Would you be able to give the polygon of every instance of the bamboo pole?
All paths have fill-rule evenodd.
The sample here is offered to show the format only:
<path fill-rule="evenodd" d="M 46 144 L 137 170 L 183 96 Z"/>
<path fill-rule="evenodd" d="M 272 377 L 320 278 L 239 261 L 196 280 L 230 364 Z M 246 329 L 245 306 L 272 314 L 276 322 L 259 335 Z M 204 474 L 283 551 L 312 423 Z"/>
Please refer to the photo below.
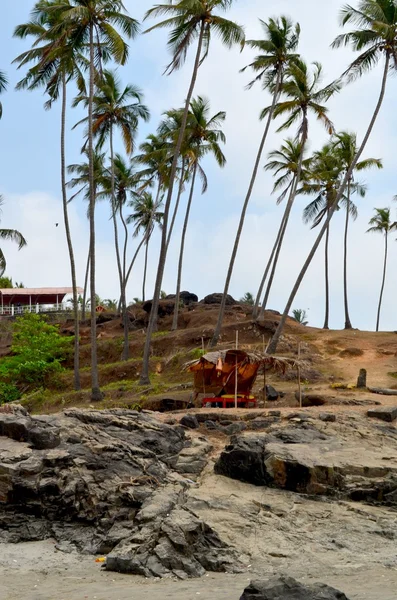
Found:
<path fill-rule="evenodd" d="M 301 342 L 299 342 L 298 345 L 298 363 L 297 367 L 298 375 L 298 385 L 299 401 L 299 405 L 301 409 L 302 407 L 302 399 L 301 380 L 301 373 L 300 364 L 301 346 Z"/>

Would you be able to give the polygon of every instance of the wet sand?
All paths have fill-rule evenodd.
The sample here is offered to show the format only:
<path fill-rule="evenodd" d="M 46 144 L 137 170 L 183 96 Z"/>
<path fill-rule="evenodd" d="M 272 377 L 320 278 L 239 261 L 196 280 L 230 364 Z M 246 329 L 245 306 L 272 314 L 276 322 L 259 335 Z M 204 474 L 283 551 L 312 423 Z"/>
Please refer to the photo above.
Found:
<path fill-rule="evenodd" d="M 44 542 L 17 544 L 0 544 L 0 600 L 178 600 L 190 600 L 201 598 L 216 600 L 239 600 L 244 587 L 251 579 L 266 578 L 266 569 L 260 572 L 235 575 L 219 574 L 209 574 L 202 578 L 187 581 L 159 580 L 155 581 L 133 576 L 120 575 L 104 571 L 94 558 L 75 554 L 66 554 L 56 551 L 54 542 L 50 540 Z M 344 591 L 350 600 L 395 600 L 397 587 L 397 570 L 381 567 L 371 570 L 358 566 L 352 568 L 346 565 L 346 572 L 318 573 L 318 577 L 298 577 L 301 581 L 309 583 L 319 580 Z"/>

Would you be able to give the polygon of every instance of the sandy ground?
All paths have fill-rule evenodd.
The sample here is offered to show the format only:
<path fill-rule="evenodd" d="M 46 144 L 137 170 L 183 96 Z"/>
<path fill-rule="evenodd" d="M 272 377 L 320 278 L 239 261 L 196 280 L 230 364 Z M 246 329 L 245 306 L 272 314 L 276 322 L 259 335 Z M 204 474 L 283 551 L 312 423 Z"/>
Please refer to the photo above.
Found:
<path fill-rule="evenodd" d="M 143 600 L 192 600 L 200 597 L 213 600 L 239 600 L 242 592 L 250 579 L 266 578 L 266 571 L 235 575 L 209 574 L 199 580 L 178 581 L 168 580 L 152 581 L 137 577 L 105 572 L 92 557 L 82 557 L 76 554 L 64 554 L 56 551 L 52 541 L 20 544 L 16 546 L 0 544 L 0 599 L 5 600 Z M 381 568 L 370 570 L 357 567 L 322 576 L 321 581 L 332 585 L 345 592 L 350 600 L 396 600 L 397 571 Z M 310 583 L 315 581 L 315 577 L 299 577 L 302 582 Z"/>

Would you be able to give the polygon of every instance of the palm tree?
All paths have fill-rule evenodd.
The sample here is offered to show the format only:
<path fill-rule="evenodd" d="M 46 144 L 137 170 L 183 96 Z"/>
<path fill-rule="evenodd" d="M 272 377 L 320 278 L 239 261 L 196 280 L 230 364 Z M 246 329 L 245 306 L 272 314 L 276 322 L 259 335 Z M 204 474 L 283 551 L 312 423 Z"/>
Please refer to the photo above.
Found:
<path fill-rule="evenodd" d="M 25 239 L 21 233 L 17 230 L 13 229 L 6 229 L 0 228 L 0 239 L 6 241 L 10 241 L 14 242 L 18 244 L 18 251 L 28 244 Z M 0 277 L 2 277 L 6 269 L 6 259 L 2 248 L 0 248 Z M 1 212 L 1 208 L 4 203 L 4 199 L 0 194 L 0 214 Z"/>
<path fill-rule="evenodd" d="M 210 117 L 210 104 L 208 99 L 199 96 L 191 101 L 184 138 L 181 150 L 181 155 L 186 167 L 186 175 L 191 174 L 191 180 L 190 191 L 186 209 L 181 238 L 178 266 L 176 291 L 172 330 L 176 330 L 178 326 L 178 320 L 180 293 L 185 242 L 197 173 L 202 177 L 202 194 L 207 190 L 207 179 L 201 164 L 203 158 L 210 154 L 215 158 L 221 168 L 227 163 L 219 143 L 226 143 L 226 137 L 220 128 L 226 117 L 226 113 L 222 111 Z M 183 109 L 167 111 L 169 118 L 177 129 Z M 177 131 L 173 132 L 171 128 L 169 134 L 173 137 L 177 137 Z"/>
<path fill-rule="evenodd" d="M 143 232 L 143 240 L 146 246 L 145 251 L 144 270 L 142 288 L 142 302 L 145 302 L 145 288 L 147 271 L 149 242 L 156 224 L 161 226 L 164 214 L 164 213 L 159 210 L 161 207 L 161 198 L 158 203 L 154 200 L 152 195 L 148 192 L 144 192 L 131 202 L 129 206 L 132 206 L 134 212 L 127 218 L 127 223 L 131 223 L 134 224 L 134 237 L 138 236 L 142 229 Z"/>
<path fill-rule="evenodd" d="M 0 71 L 0 94 L 4 92 L 6 90 L 8 82 L 7 78 L 4 72 Z M 0 120 L 2 117 L 3 109 L 2 104 L 0 101 Z"/>
<path fill-rule="evenodd" d="M 306 206 L 303 212 L 303 219 L 305 223 L 313 222 L 312 228 L 317 227 L 328 214 L 332 207 L 336 197 L 340 183 L 341 174 L 343 173 L 343 166 L 335 149 L 333 141 L 324 145 L 322 149 L 314 153 L 307 171 L 305 179 L 298 193 L 308 195 L 316 195 L 315 199 Z M 329 243 L 330 225 L 328 224 L 325 236 L 325 316 L 323 328 L 329 330 Z M 352 217 L 357 219 L 357 208 L 350 200 L 348 209 Z M 365 187 L 354 184 L 355 190 L 360 192 L 362 197 L 365 195 Z M 346 204 L 345 196 L 340 200 Z"/>
<path fill-rule="evenodd" d="M 253 70 L 256 76 L 248 85 L 249 89 L 257 81 L 261 81 L 264 89 L 269 89 L 272 93 L 272 104 L 267 114 L 267 119 L 255 162 L 242 210 L 225 282 L 224 290 L 219 311 L 218 319 L 210 346 L 215 346 L 218 341 L 224 316 L 228 291 L 247 210 L 256 179 L 260 161 L 273 117 L 276 104 L 279 98 L 287 67 L 299 57 L 295 52 L 298 46 L 300 33 L 300 28 L 299 24 L 294 25 L 287 17 L 283 16 L 279 20 L 269 19 L 268 23 L 260 20 L 264 33 L 264 39 L 246 41 L 247 45 L 260 52 L 251 64 L 244 68 L 243 71 L 249 67 Z"/>
<path fill-rule="evenodd" d="M 385 242 L 383 272 L 382 281 L 379 300 L 377 313 L 376 328 L 377 333 L 379 330 L 380 313 L 385 282 L 387 265 L 388 245 L 388 237 L 391 232 L 397 230 L 397 222 L 392 223 L 390 216 L 390 208 L 385 208 L 381 209 L 375 208 L 375 215 L 370 220 L 368 224 L 372 226 L 366 231 L 373 233 L 381 233 L 384 237 Z"/>
<path fill-rule="evenodd" d="M 293 309 L 292 313 L 293 315 L 293 319 L 299 323 L 305 326 L 308 325 L 307 314 L 306 310 L 302 309 Z"/>
<path fill-rule="evenodd" d="M 348 277 L 347 273 L 348 239 L 348 234 L 350 210 L 350 200 L 352 191 L 352 187 L 354 183 L 354 171 L 360 172 L 375 167 L 379 169 L 384 168 L 381 159 L 369 158 L 357 162 L 347 184 L 346 201 L 346 212 L 344 238 L 344 300 L 345 322 L 345 329 L 351 329 L 352 327 L 349 313 L 348 302 L 348 290 L 347 285 Z M 335 134 L 334 147 L 345 173 L 348 171 L 358 150 L 356 134 L 345 131 Z"/>
<path fill-rule="evenodd" d="M 362 142 L 353 159 L 340 187 L 333 207 L 329 213 L 299 274 L 289 297 L 281 319 L 269 345 L 268 352 L 275 352 L 293 301 L 314 255 L 338 204 L 347 187 L 350 178 L 366 146 L 382 106 L 386 90 L 390 67 L 397 68 L 397 13 L 395 0 L 359 0 L 358 10 L 348 5 L 341 10 L 341 18 L 342 26 L 352 21 L 359 28 L 337 37 L 333 44 L 334 48 L 350 45 L 354 50 L 361 52 L 344 73 L 345 79 L 352 80 L 361 76 L 383 59 L 383 72 L 379 96 L 374 112 Z"/>
<path fill-rule="evenodd" d="M 116 255 L 119 277 L 123 320 L 126 340 L 128 340 L 128 325 L 125 289 L 126 263 L 122 263 L 120 252 L 117 219 L 117 215 L 123 209 L 116 202 L 115 187 L 114 146 L 113 139 L 115 126 L 120 130 L 127 154 L 131 155 L 134 149 L 134 140 L 140 119 L 147 121 L 149 117 L 149 110 L 142 102 L 142 93 L 136 86 L 128 85 L 123 91 L 120 81 L 114 72 L 106 70 L 102 74 L 97 86 L 96 92 L 93 99 L 93 134 L 97 139 L 98 148 L 102 148 L 106 141 L 109 139 L 111 172 L 111 195 L 110 195 Z M 85 94 L 81 94 L 74 101 L 73 105 L 77 106 L 82 101 L 88 107 L 88 98 Z M 127 361 L 129 347 L 128 343 L 124 344 L 123 359 Z M 87 122 L 88 118 L 86 117 L 74 126 Z"/>
<path fill-rule="evenodd" d="M 265 170 L 272 170 L 276 179 L 273 188 L 273 193 L 277 192 L 281 192 L 277 199 L 277 204 L 281 203 L 288 195 L 290 199 L 293 191 L 302 153 L 302 145 L 299 141 L 288 138 L 283 144 L 279 150 L 273 151 L 269 154 L 270 161 L 264 166 Z M 293 197 L 290 204 L 287 202 L 275 241 L 265 269 L 257 295 L 253 311 L 253 317 L 255 320 L 258 316 L 258 310 L 263 289 L 265 283 L 270 269 L 271 268 L 270 276 L 261 307 L 259 318 L 263 318 L 270 293 L 276 269 L 281 248 L 289 218 L 290 211 L 292 207 Z M 303 159 L 305 150 L 303 150 L 302 168 L 307 168 L 307 160 Z"/>
<path fill-rule="evenodd" d="M 241 299 L 240 297 L 240 302 L 252 306 L 254 305 L 254 297 L 252 293 L 248 292 L 247 291 Z"/>
<path fill-rule="evenodd" d="M 189 87 L 186 98 L 178 139 L 174 150 L 164 211 L 164 219 L 159 260 L 152 306 L 146 336 L 140 381 L 142 385 L 149 384 L 149 368 L 150 348 L 152 333 L 157 320 L 158 304 L 161 288 L 167 252 L 167 242 L 168 220 L 174 185 L 189 109 L 200 65 L 204 62 L 209 53 L 211 34 L 216 34 L 224 45 L 229 48 L 236 44 L 242 44 L 244 37 L 243 28 L 235 23 L 217 14 L 217 10 L 225 12 L 231 7 L 233 0 L 181 0 L 175 4 L 158 4 L 147 12 L 145 18 L 161 16 L 167 16 L 166 20 L 158 23 L 146 31 L 151 31 L 158 28 L 171 27 L 168 45 L 172 53 L 172 60 L 165 70 L 169 74 L 183 65 L 187 56 L 189 47 L 197 39 L 196 53 Z"/>
<path fill-rule="evenodd" d="M 98 69 L 101 73 L 103 57 L 109 57 L 119 64 L 125 65 L 128 57 L 128 46 L 123 37 L 116 28 L 121 29 L 126 38 L 134 38 L 139 30 L 137 21 L 125 13 L 125 7 L 122 0 L 64 0 L 59 3 L 60 17 L 58 23 L 52 27 L 51 33 L 54 37 L 61 32 L 63 27 L 70 27 L 72 31 L 71 39 L 69 43 L 82 49 L 88 49 L 89 85 L 88 102 L 88 138 L 90 209 L 90 251 L 91 263 L 90 268 L 91 318 L 91 397 L 93 401 L 102 399 L 102 394 L 99 387 L 98 363 L 97 356 L 95 272 L 95 199 L 96 201 L 94 174 L 94 145 L 93 116 L 94 96 L 95 86 L 98 80 Z"/>
<path fill-rule="evenodd" d="M 322 76 L 322 66 L 318 63 L 313 63 L 313 73 L 310 73 L 307 64 L 301 59 L 296 59 L 289 67 L 287 71 L 287 77 L 282 87 L 282 93 L 285 97 L 274 107 L 274 117 L 287 115 L 287 119 L 277 131 L 283 131 L 298 121 L 299 125 L 296 139 L 300 150 L 295 176 L 291 185 L 280 234 L 267 289 L 262 303 L 261 316 L 263 316 L 269 295 L 290 214 L 297 192 L 298 186 L 302 177 L 302 171 L 304 167 L 304 158 L 309 128 L 309 114 L 312 113 L 323 125 L 331 136 L 334 131 L 333 125 L 327 115 L 328 109 L 322 103 L 326 101 L 334 94 L 339 91 L 339 85 L 334 83 L 323 88 L 320 87 Z M 269 110 L 265 109 L 264 114 Z"/>
<path fill-rule="evenodd" d="M 87 149 L 83 153 L 87 158 L 86 162 L 72 164 L 67 167 L 67 172 L 71 175 L 75 175 L 72 179 L 66 183 L 66 186 L 73 189 L 77 187 L 79 188 L 68 201 L 69 202 L 76 198 L 79 194 L 84 193 L 84 198 L 88 203 L 87 217 L 89 220 L 89 203 L 90 197 L 89 178 L 89 163 Z M 98 193 L 104 182 L 104 175 L 105 169 L 104 165 L 105 157 L 105 153 L 101 153 L 98 149 L 95 149 L 93 158 L 94 170 L 95 198 L 98 199 Z M 90 250 L 90 244 L 89 244 L 85 274 L 82 302 L 81 318 L 84 322 L 86 311 L 87 303 L 86 299 L 87 293 L 91 259 Z"/>
<path fill-rule="evenodd" d="M 24 39 L 31 35 L 35 39 L 31 49 L 18 56 L 14 61 L 19 64 L 18 68 L 33 63 L 26 75 L 17 85 L 17 89 L 23 89 L 34 90 L 39 87 L 44 87 L 49 97 L 45 104 L 46 109 L 51 108 L 53 103 L 61 96 L 61 131 L 60 135 L 61 155 L 61 182 L 64 222 L 70 263 L 73 292 L 74 327 L 74 390 L 81 390 L 79 366 L 79 320 L 76 269 L 68 212 L 66 186 L 65 136 L 66 126 L 67 85 L 72 79 L 76 79 L 80 88 L 84 88 L 83 77 L 81 67 L 84 62 L 78 45 L 71 42 L 71 27 L 61 23 L 61 10 L 58 0 L 39 0 L 35 5 L 29 22 L 17 26 L 14 32 L 14 36 Z M 57 26 L 58 30 L 55 35 L 52 31 L 53 26 Z"/>

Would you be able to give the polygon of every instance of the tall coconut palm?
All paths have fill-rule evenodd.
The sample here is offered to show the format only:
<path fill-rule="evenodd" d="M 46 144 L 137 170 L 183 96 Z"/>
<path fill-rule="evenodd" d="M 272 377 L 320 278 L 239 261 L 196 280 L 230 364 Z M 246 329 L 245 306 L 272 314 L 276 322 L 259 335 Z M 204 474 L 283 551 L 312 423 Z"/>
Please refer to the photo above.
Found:
<path fill-rule="evenodd" d="M 125 284 L 126 268 L 125 259 L 123 262 L 120 254 L 117 217 L 122 207 L 116 204 L 115 187 L 114 156 L 114 132 L 115 128 L 120 130 L 127 154 L 131 155 L 134 149 L 134 142 L 140 118 L 147 122 L 149 115 L 148 109 L 142 102 L 142 93 L 137 87 L 130 85 L 122 89 L 120 80 L 113 71 L 106 70 L 102 73 L 97 85 L 97 89 L 93 99 L 93 134 L 97 139 L 98 148 L 102 148 L 105 142 L 109 141 L 111 173 L 111 197 L 112 217 L 117 264 L 119 277 L 125 341 L 122 358 L 127 361 L 129 352 L 128 335 L 129 330 L 125 292 Z M 76 97 L 73 105 L 77 106 L 82 101 L 87 108 L 88 96 L 84 94 Z M 88 116 L 75 125 L 87 122 Z"/>
<path fill-rule="evenodd" d="M 287 119 L 277 131 L 284 131 L 297 121 L 299 125 L 296 139 L 300 149 L 296 172 L 291 185 L 282 225 L 267 288 L 261 309 L 261 316 L 263 316 L 270 292 L 282 245 L 292 208 L 302 176 L 302 172 L 304 164 L 304 157 L 309 129 L 309 117 L 312 113 L 322 124 L 331 136 L 334 132 L 334 127 L 327 115 L 328 110 L 324 103 L 339 90 L 339 85 L 334 83 L 324 88 L 320 86 L 322 78 L 322 66 L 318 63 L 313 63 L 313 69 L 312 74 L 303 59 L 296 59 L 287 70 L 287 77 L 282 86 L 282 93 L 285 97 L 274 107 L 274 117 L 287 115 Z"/>
<path fill-rule="evenodd" d="M 127 217 L 127 223 L 132 223 L 134 226 L 134 237 L 138 236 L 141 231 L 143 231 L 143 240 L 145 244 L 145 254 L 144 269 L 142 287 L 142 301 L 145 301 L 145 288 L 147 272 L 149 242 L 156 224 L 161 226 L 164 214 L 164 213 L 159 210 L 161 207 L 161 199 L 157 204 L 150 192 L 144 192 L 131 202 L 129 206 L 133 208 L 133 213 Z"/>
<path fill-rule="evenodd" d="M 6 90 L 8 83 L 7 77 L 6 76 L 4 72 L 0 71 L 0 94 L 4 92 Z M 0 101 L 0 119 L 2 118 L 3 110 L 2 104 Z"/>
<path fill-rule="evenodd" d="M 259 146 L 247 192 L 245 197 L 225 282 L 224 290 L 219 311 L 218 319 L 210 346 L 215 346 L 218 341 L 225 311 L 227 296 L 233 271 L 246 213 L 256 179 L 261 158 L 274 114 L 274 110 L 279 98 L 285 75 L 286 70 L 290 64 L 298 58 L 296 51 L 299 42 L 300 30 L 299 24 L 293 24 L 287 17 L 283 16 L 278 19 L 270 19 L 267 23 L 260 20 L 264 33 L 264 38 L 259 40 L 249 40 L 245 43 L 252 48 L 259 51 L 253 62 L 243 69 L 251 68 L 255 74 L 255 78 L 248 85 L 249 89 L 257 80 L 262 83 L 263 88 L 272 92 L 272 103 L 267 115 L 261 115 L 267 117 L 263 134 Z"/>
<path fill-rule="evenodd" d="M 181 150 L 182 156 L 187 166 L 187 173 L 191 172 L 191 184 L 182 231 L 179 255 L 175 301 L 172 330 L 176 330 L 178 326 L 179 305 L 181 284 L 183 263 L 185 242 L 188 224 L 195 187 L 197 172 L 201 177 L 203 181 L 202 194 L 207 190 L 207 179 L 200 163 L 202 159 L 208 155 L 212 155 L 221 168 L 227 163 L 219 143 L 226 143 L 226 137 L 220 128 L 226 117 L 226 113 L 222 111 L 210 117 L 210 104 L 208 99 L 199 96 L 191 101 L 184 138 Z M 176 117 L 175 121 L 176 125 L 181 120 Z M 183 109 L 179 109 L 178 114 L 182 115 Z"/>
<path fill-rule="evenodd" d="M 344 300 L 345 322 L 345 329 L 352 329 L 349 311 L 348 302 L 348 237 L 350 210 L 350 202 L 355 171 L 360 172 L 370 168 L 376 168 L 381 169 L 383 166 L 381 159 L 369 158 L 357 162 L 347 184 L 346 197 L 346 212 L 344 236 L 344 250 L 343 269 L 344 273 L 343 277 L 344 281 Z M 357 137 L 355 133 L 343 131 L 335 135 L 334 143 L 335 151 L 342 166 L 345 173 L 349 170 L 350 165 L 351 165 L 358 150 Z"/>
<path fill-rule="evenodd" d="M 81 163 L 77 163 L 68 165 L 67 170 L 68 174 L 74 176 L 67 182 L 66 186 L 72 189 L 79 188 L 68 200 L 69 203 L 82 193 L 88 204 L 87 213 L 87 217 L 89 220 L 89 202 L 90 198 L 89 175 L 89 163 L 87 149 L 83 152 L 87 160 Z M 103 184 L 105 169 L 105 154 L 95 148 L 93 157 L 94 169 L 95 197 L 98 200 L 98 194 Z M 85 320 L 87 303 L 87 296 L 88 282 L 90 270 L 90 245 L 89 243 L 84 282 L 83 295 L 81 305 L 81 317 L 83 321 Z"/>
<path fill-rule="evenodd" d="M 187 93 L 180 131 L 173 155 L 169 182 L 164 209 L 164 220 L 159 260 L 151 312 L 147 329 L 140 383 L 145 384 L 149 383 L 149 369 L 150 347 L 152 334 L 157 318 L 158 306 L 167 252 L 167 241 L 168 219 L 179 158 L 186 125 L 189 108 L 200 66 L 208 56 L 212 34 L 217 35 L 225 46 L 229 48 L 236 44 L 242 44 L 245 38 L 243 28 L 237 24 L 219 15 L 217 11 L 225 12 L 232 6 L 233 0 L 181 0 L 175 4 L 167 4 L 157 5 L 147 12 L 145 18 L 161 16 L 167 16 L 166 20 L 158 23 L 146 31 L 151 31 L 158 28 L 172 27 L 168 43 L 173 58 L 166 69 L 166 73 L 171 73 L 183 65 L 187 56 L 189 48 L 193 42 L 197 39 L 197 46 L 189 88 Z"/>
<path fill-rule="evenodd" d="M 309 195 L 314 195 L 315 199 L 306 206 L 303 212 L 303 219 L 305 223 L 313 222 L 312 228 L 316 227 L 325 219 L 332 207 L 335 201 L 343 172 L 343 166 L 335 149 L 333 141 L 324 145 L 322 149 L 314 153 L 304 181 L 298 193 Z M 329 245 L 330 225 L 328 224 L 325 235 L 325 270 L 325 315 L 323 329 L 329 329 Z M 351 217 L 357 218 L 357 208 L 350 199 L 348 209 Z M 363 198 L 365 194 L 365 187 L 354 183 L 354 191 L 359 192 Z M 347 205 L 347 199 L 344 195 L 339 202 Z"/>
<path fill-rule="evenodd" d="M 268 352 L 275 352 L 293 301 L 314 255 L 319 245 L 341 197 L 344 194 L 353 171 L 363 152 L 369 139 L 382 106 L 385 95 L 390 68 L 396 69 L 397 65 L 397 13 L 395 0 L 360 0 L 357 9 L 349 5 L 344 7 L 341 12 L 341 18 L 342 26 L 351 23 L 357 24 L 357 29 L 337 37 L 333 44 L 334 48 L 349 46 L 360 53 L 344 73 L 345 79 L 352 80 L 361 76 L 383 60 L 383 72 L 378 101 L 363 139 L 340 186 L 334 206 L 329 213 L 297 278 L 287 302 L 278 326 L 269 345 Z"/>
<path fill-rule="evenodd" d="M 377 312 L 376 327 L 376 331 L 379 332 L 379 325 L 381 308 L 386 276 L 388 249 L 388 237 L 391 232 L 397 230 L 397 223 L 391 221 L 390 210 L 389 208 L 383 208 L 381 209 L 375 208 L 375 215 L 370 220 L 368 224 L 372 226 L 366 231 L 373 233 L 381 233 L 384 237 L 384 252 L 383 271 L 381 287 Z"/>
<path fill-rule="evenodd" d="M 77 285 L 75 260 L 68 211 L 66 184 L 65 138 L 66 126 L 67 86 L 72 79 L 77 80 L 79 87 L 84 87 L 81 68 L 84 62 L 78 45 L 71 41 L 72 31 L 71 27 L 64 24 L 59 24 L 57 34 L 52 33 L 52 28 L 60 22 L 61 11 L 58 0 L 39 0 L 35 5 L 29 22 L 17 26 L 14 32 L 15 36 L 24 39 L 28 37 L 33 37 L 34 41 L 31 49 L 18 56 L 14 62 L 18 63 L 18 68 L 32 64 L 26 75 L 17 85 L 17 89 L 24 89 L 33 90 L 39 87 L 44 87 L 48 98 L 44 106 L 48 110 L 61 95 L 61 131 L 60 135 L 61 173 L 61 182 L 64 222 L 70 263 L 73 292 L 74 327 L 74 386 L 76 390 L 80 390 L 79 353 L 79 319 Z M 64 6 L 68 2 L 64 0 Z"/>
<path fill-rule="evenodd" d="M 14 242 L 18 244 L 18 251 L 28 244 L 25 239 L 21 233 L 17 230 L 13 229 L 8 229 L 0 228 L 0 239 L 4 241 L 10 241 Z M 6 259 L 2 248 L 0 248 L 0 277 L 2 277 L 6 269 Z M 0 215 L 1 213 L 1 208 L 4 203 L 3 197 L 0 194 Z"/>
<path fill-rule="evenodd" d="M 288 195 L 289 199 L 295 186 L 295 182 L 302 153 L 302 143 L 289 137 L 283 144 L 280 149 L 269 153 L 269 162 L 264 166 L 265 170 L 272 170 L 276 178 L 273 189 L 273 193 L 281 192 L 277 199 L 277 204 L 281 203 Z M 259 315 L 260 318 L 263 318 L 274 277 L 283 240 L 288 222 L 289 214 L 289 204 L 287 202 L 275 241 L 264 272 L 257 294 L 253 310 L 253 318 L 256 319 L 258 315 L 258 310 L 264 285 L 271 268 L 270 276 Z M 302 166 L 304 169 L 307 165 L 307 161 L 304 157 L 304 149 L 303 154 Z"/>
<path fill-rule="evenodd" d="M 124 38 L 134 38 L 139 30 L 138 22 L 126 14 L 123 0 L 59 0 L 58 7 L 60 14 L 59 22 L 52 27 L 51 34 L 55 36 L 61 32 L 63 27 L 70 27 L 72 31 L 70 43 L 87 51 L 88 55 L 89 84 L 88 101 L 88 142 L 89 170 L 90 180 L 89 184 L 90 194 L 90 255 L 91 259 L 90 272 L 91 318 L 91 397 L 94 402 L 103 398 L 99 386 L 96 327 L 95 250 L 95 205 L 94 152 L 93 111 L 95 86 L 98 80 L 98 70 L 101 71 L 104 56 L 112 59 L 119 64 L 125 64 L 128 57 L 128 46 Z"/>

